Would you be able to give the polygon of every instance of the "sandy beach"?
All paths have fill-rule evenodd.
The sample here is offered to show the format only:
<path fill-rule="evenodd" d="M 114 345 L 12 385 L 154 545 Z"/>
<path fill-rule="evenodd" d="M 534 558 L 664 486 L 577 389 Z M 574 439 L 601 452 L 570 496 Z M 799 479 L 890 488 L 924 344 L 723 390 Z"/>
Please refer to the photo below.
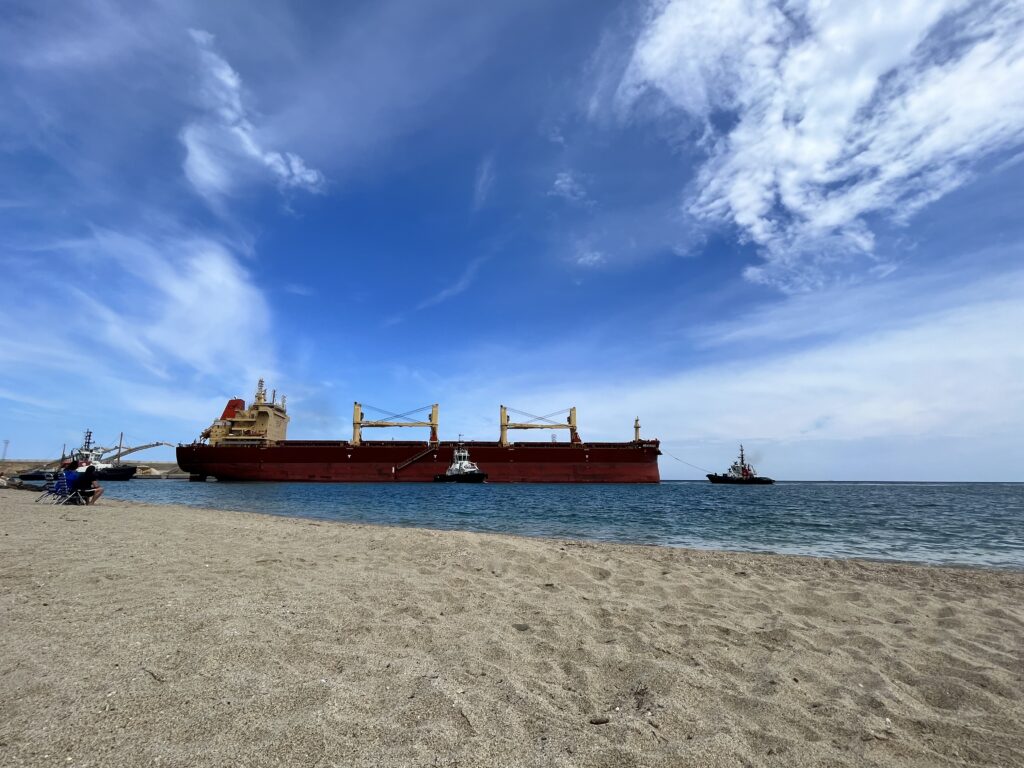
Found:
<path fill-rule="evenodd" d="M 1024 758 L 1024 573 L 697 551 L 355 525 L 103 500 L 91 508 L 34 506 L 32 493 L 0 489 L 0 764 L 7 766 L 775 766 L 1021 766 Z"/>

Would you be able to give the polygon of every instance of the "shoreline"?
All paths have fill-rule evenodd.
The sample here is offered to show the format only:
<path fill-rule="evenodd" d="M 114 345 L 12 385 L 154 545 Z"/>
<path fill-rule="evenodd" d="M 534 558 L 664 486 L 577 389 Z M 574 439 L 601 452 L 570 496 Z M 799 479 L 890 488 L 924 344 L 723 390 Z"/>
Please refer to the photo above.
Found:
<path fill-rule="evenodd" d="M 665 506 L 652 508 L 650 525 L 617 526 L 613 507 L 595 508 L 593 490 L 606 490 L 598 485 L 587 488 L 582 501 L 560 487 L 550 491 L 560 499 L 552 512 L 532 510 L 529 499 L 522 500 L 522 515 L 489 514 L 486 502 L 471 503 L 457 515 L 435 515 L 408 500 L 431 505 L 434 495 L 410 486 L 356 484 L 339 495 L 360 499 L 339 507 L 321 503 L 333 494 L 315 494 L 321 487 L 292 484 L 283 496 L 271 494 L 278 502 L 265 505 L 262 493 L 254 493 L 252 484 L 231 484 L 231 488 L 194 489 L 198 493 L 182 493 L 180 488 L 149 494 L 134 492 L 132 502 L 191 506 L 195 508 L 247 511 L 286 517 L 378 525 L 528 536 L 534 538 L 562 539 L 727 552 L 742 552 L 874 562 L 1024 571 L 1024 549 L 1020 544 L 1000 546 L 1001 538 L 987 539 L 981 531 L 993 529 L 992 518 L 973 524 L 971 532 L 953 530 L 939 535 L 949 539 L 937 545 L 927 523 L 919 523 L 918 533 L 906 535 L 907 527 L 900 525 L 894 541 L 883 532 L 897 518 L 890 515 L 862 526 L 861 520 L 851 524 L 849 515 L 828 535 L 793 535 L 785 508 L 769 508 L 754 523 L 754 534 L 745 533 L 742 524 L 730 524 L 733 515 L 711 511 L 710 516 L 720 520 L 709 523 L 708 493 L 681 503 L 694 503 L 698 523 L 666 524 Z M 842 501 L 821 508 L 818 514 L 841 517 Z M 765 521 L 773 517 L 788 533 L 776 538 Z M 507 499 L 509 487 L 495 486 L 491 492 Z M 376 512 L 362 515 L 360 503 L 369 504 Z M 382 491 L 388 511 L 383 511 L 376 492 Z M 114 498 L 122 485 L 112 485 L 107 497 Z M 448 501 L 441 496 L 440 511 L 446 512 Z M 303 493 L 311 498 L 299 502 Z M 581 517 L 572 514 L 583 509 Z"/>
<path fill-rule="evenodd" d="M 4 627 L 0 644 L 0 762 L 11 765 L 275 764 L 374 765 L 820 765 L 1021 765 L 1024 752 L 1024 573 L 1009 569 L 722 551 L 390 526 L 107 499 L 92 507 L 42 507 L 28 493 L 0 490 L 0 604 Z"/>
<path fill-rule="evenodd" d="M 292 514 L 254 509 L 246 510 L 233 510 L 210 506 L 127 500 L 106 496 L 105 501 L 131 506 L 159 508 L 181 508 L 226 514 L 257 515 L 301 521 L 314 521 L 331 525 L 350 526 L 400 530 L 419 530 L 437 534 L 460 533 L 536 541 L 604 546 L 677 551 L 693 553 L 707 553 L 725 555 L 741 555 L 804 559 L 818 561 L 856 562 L 870 564 L 904 566 L 923 568 L 976 570 L 1024 574 L 1024 566 L 983 564 L 958 562 L 933 563 L 910 560 L 878 558 L 863 556 L 837 556 L 782 552 L 771 550 L 751 550 L 636 542 L 564 536 L 531 535 L 511 532 L 478 530 L 462 528 L 440 528 L 427 525 L 410 524 L 406 525 L 383 522 L 355 522 L 350 520 Z"/>

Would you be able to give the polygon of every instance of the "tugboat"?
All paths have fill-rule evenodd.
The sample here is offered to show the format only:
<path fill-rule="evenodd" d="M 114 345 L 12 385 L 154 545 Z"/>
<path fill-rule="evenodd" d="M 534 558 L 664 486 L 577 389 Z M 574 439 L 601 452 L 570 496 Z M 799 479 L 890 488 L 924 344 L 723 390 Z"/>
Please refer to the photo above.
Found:
<path fill-rule="evenodd" d="M 113 464 L 103 460 L 103 456 L 114 451 L 94 444 L 91 430 L 86 430 L 82 446 L 73 452 L 66 458 L 62 458 L 57 469 L 41 467 L 18 475 L 19 479 L 26 481 L 51 481 L 55 479 L 57 473 L 71 460 L 76 460 L 82 469 L 91 465 L 96 468 L 96 479 L 110 481 L 128 481 L 138 472 L 136 467 L 121 464 L 118 458 L 117 463 Z M 122 454 L 123 444 L 118 450 L 118 456 Z"/>
<path fill-rule="evenodd" d="M 707 474 L 708 480 L 714 484 L 764 485 L 773 484 L 774 480 L 767 477 L 758 476 L 752 466 L 746 462 L 743 447 L 741 443 L 739 457 L 737 461 L 732 464 L 726 473 L 718 474 Z"/>
<path fill-rule="evenodd" d="M 96 469 L 96 480 L 125 481 L 132 479 L 137 471 L 137 467 L 120 464 L 121 447 L 118 451 L 118 457 L 116 465 L 103 460 L 104 454 L 114 451 L 93 444 L 91 430 L 86 430 L 83 441 L 83 445 L 76 451 L 72 453 L 70 458 L 77 459 L 81 468 L 93 465 Z"/>
<path fill-rule="evenodd" d="M 118 457 L 116 465 L 103 460 L 103 455 L 113 451 L 114 449 L 103 448 L 93 443 L 91 430 L 86 430 L 85 432 L 82 446 L 70 454 L 69 459 L 77 460 L 81 470 L 90 465 L 96 467 L 96 480 L 119 481 L 128 481 L 138 472 L 135 466 L 122 465 Z M 122 445 L 117 451 L 120 458 Z"/>
<path fill-rule="evenodd" d="M 487 479 L 487 474 L 479 469 L 475 463 L 469 460 L 468 450 L 461 444 L 454 449 L 452 462 L 444 474 L 434 475 L 434 482 L 481 483 Z"/>
<path fill-rule="evenodd" d="M 128 481 L 137 474 L 137 467 L 122 464 L 120 457 L 159 446 L 174 447 L 171 443 L 159 441 L 133 447 L 124 447 L 122 432 L 117 448 L 104 448 L 93 443 L 91 430 L 86 430 L 82 446 L 66 455 L 63 447 L 60 460 L 19 474 L 18 478 L 25 481 L 52 481 L 71 459 L 77 460 L 82 468 L 92 465 L 96 468 L 96 476 L 97 480 L 120 481 Z M 113 458 L 113 463 L 103 458 L 110 453 Z"/>

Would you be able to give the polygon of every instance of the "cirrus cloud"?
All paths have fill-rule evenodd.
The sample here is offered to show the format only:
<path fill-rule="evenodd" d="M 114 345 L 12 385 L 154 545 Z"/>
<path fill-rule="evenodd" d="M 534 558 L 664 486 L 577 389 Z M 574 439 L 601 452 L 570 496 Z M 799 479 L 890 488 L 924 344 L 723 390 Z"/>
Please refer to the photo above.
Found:
<path fill-rule="evenodd" d="M 207 32 L 193 29 L 189 32 L 200 53 L 201 77 L 197 97 L 206 113 L 181 129 L 180 138 L 187 151 L 184 168 L 187 177 L 198 192 L 212 202 L 232 192 L 238 180 L 257 168 L 275 179 L 281 188 L 295 188 L 313 192 L 321 192 L 325 183 L 323 173 L 307 166 L 301 157 L 293 153 L 268 150 L 261 145 L 257 131 L 243 102 L 241 77 L 214 48 L 214 36 Z"/>
<path fill-rule="evenodd" d="M 1024 2 L 982 2 L 969 5 L 958 0 L 904 0 L 900 2 L 838 3 L 762 0 L 662 0 L 654 4 L 615 96 L 623 115 L 650 114 L 638 106 L 654 104 L 656 114 L 700 126 L 706 159 L 697 172 L 686 209 L 700 220 L 731 224 L 759 247 L 765 263 L 747 270 L 748 278 L 794 291 L 827 283 L 862 256 L 876 269 L 889 270 L 876 253 L 873 216 L 902 224 L 927 205 L 969 181 L 985 161 L 1024 145 Z"/>

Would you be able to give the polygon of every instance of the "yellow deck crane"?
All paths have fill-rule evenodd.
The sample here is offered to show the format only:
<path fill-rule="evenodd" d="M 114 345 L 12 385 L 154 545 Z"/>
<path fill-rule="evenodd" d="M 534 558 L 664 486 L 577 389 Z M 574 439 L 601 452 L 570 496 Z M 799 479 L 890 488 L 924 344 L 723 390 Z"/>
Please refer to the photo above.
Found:
<path fill-rule="evenodd" d="M 508 435 L 508 430 L 513 429 L 523 430 L 534 429 L 569 429 L 571 443 L 582 443 L 577 430 L 576 408 L 572 407 L 543 416 L 538 416 L 500 405 L 500 444 L 504 447 L 509 446 Z M 529 421 L 521 422 L 511 422 L 509 418 L 510 412 L 529 419 Z M 565 422 L 554 421 L 552 417 L 568 413 Z"/>
<path fill-rule="evenodd" d="M 430 427 L 430 433 L 429 444 L 434 445 L 438 444 L 438 413 L 439 407 L 436 403 L 429 406 L 424 406 L 402 414 L 394 414 L 369 405 L 364 407 L 385 414 L 385 418 L 377 420 L 368 420 L 364 418 L 363 409 L 363 404 L 355 401 L 353 411 L 353 430 L 352 445 L 361 445 L 363 428 L 408 427 Z M 430 421 L 401 421 L 430 408 Z"/>

